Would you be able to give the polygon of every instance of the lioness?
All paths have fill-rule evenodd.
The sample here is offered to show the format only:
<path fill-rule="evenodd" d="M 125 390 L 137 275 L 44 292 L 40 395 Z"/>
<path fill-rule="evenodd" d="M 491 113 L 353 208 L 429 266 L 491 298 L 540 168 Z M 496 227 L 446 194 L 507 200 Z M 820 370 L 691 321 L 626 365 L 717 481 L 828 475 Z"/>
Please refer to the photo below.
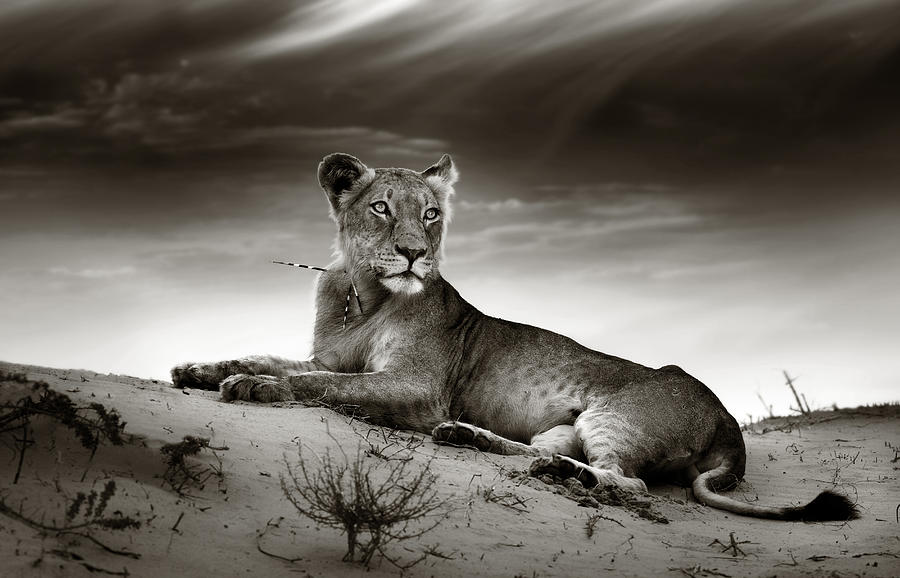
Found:
<path fill-rule="evenodd" d="M 577 478 L 586 485 L 607 484 L 646 493 L 645 478 L 690 483 L 697 499 L 704 504 L 745 515 L 786 520 L 845 520 L 856 516 L 856 508 L 843 496 L 827 491 L 803 507 L 769 507 L 738 501 L 715 492 L 733 487 L 745 474 L 745 448 L 738 424 L 706 386 L 674 365 L 654 369 L 589 349 L 560 334 L 487 316 L 465 301 L 438 271 L 458 171 L 448 154 L 423 172 L 397 168 L 371 169 L 351 155 L 336 153 L 323 158 L 317 176 L 330 204 L 330 215 L 337 225 L 337 258 L 318 280 L 313 355 L 307 362 L 262 355 L 218 363 L 182 364 L 171 370 L 175 387 L 221 388 L 222 399 L 262 402 L 315 399 L 331 404 L 354 404 L 375 423 L 429 433 L 439 442 L 473 446 L 483 451 L 536 456 L 530 472 Z M 359 300 L 349 298 L 351 288 L 358 291 Z"/>

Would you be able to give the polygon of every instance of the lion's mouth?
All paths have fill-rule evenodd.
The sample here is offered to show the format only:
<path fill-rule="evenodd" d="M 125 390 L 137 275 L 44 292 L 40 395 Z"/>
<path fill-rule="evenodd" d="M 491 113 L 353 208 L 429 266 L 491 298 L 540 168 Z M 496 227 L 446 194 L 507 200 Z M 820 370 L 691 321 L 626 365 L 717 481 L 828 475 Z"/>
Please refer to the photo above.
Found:
<path fill-rule="evenodd" d="M 415 278 L 421 280 L 424 278 L 419 275 L 409 268 L 408 270 L 397 273 L 386 275 L 382 278 L 390 278 L 411 279 Z"/>

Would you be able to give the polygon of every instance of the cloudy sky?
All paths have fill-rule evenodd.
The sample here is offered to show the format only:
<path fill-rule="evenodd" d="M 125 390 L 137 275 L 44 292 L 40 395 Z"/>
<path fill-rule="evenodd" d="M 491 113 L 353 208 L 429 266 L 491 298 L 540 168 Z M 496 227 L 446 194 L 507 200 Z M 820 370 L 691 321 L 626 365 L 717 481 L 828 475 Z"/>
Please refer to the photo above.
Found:
<path fill-rule="evenodd" d="M 897 400 L 900 298 L 900 4 L 891 0 L 746 2 L 737 0 L 424 1 L 148 0 L 5 0 L 0 9 L 0 359 L 164 378 L 173 363 L 270 352 L 302 358 L 309 348 L 312 273 L 268 264 L 272 258 L 326 265 L 333 233 L 314 173 L 319 158 L 333 151 L 351 152 L 372 166 L 426 167 L 449 151 L 462 173 L 443 275 L 484 312 L 558 330 L 593 348 L 654 366 L 676 362 L 709 385 L 740 420 L 763 412 L 757 392 L 784 414 L 792 400 L 779 372 L 792 371 L 813 407 Z"/>

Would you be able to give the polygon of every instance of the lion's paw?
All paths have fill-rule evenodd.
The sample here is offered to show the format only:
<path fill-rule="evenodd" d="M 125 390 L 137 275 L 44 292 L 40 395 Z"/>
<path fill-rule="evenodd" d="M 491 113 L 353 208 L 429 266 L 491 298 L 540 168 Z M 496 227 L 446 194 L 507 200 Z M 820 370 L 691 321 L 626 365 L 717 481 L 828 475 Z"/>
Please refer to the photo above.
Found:
<path fill-rule="evenodd" d="M 294 398 L 289 385 L 283 380 L 273 376 L 261 375 L 254 376 L 242 374 L 237 374 L 225 378 L 220 385 L 222 400 L 228 402 L 240 400 L 265 403 L 294 400 Z"/>
<path fill-rule="evenodd" d="M 171 376 L 174 387 L 180 388 L 217 389 L 221 378 L 215 364 L 194 363 L 189 362 L 178 365 L 171 369 Z"/>
<path fill-rule="evenodd" d="M 590 488 L 598 485 L 609 486 L 615 486 L 632 492 L 647 493 L 646 484 L 640 479 L 627 477 L 608 469 L 602 469 L 589 466 L 567 456 L 557 454 L 552 456 L 541 456 L 532 461 L 529 470 L 530 476 L 537 477 L 543 475 L 549 475 L 564 480 L 570 478 L 574 478 L 581 482 L 585 487 Z"/>
<path fill-rule="evenodd" d="M 458 446 L 469 446 L 474 447 L 482 451 L 490 451 L 495 435 L 489 431 L 472 425 L 459 422 L 445 422 L 435 427 L 432 433 L 432 437 L 436 443 Z"/>
<path fill-rule="evenodd" d="M 529 472 L 531 476 L 536 477 L 543 475 L 549 475 L 564 480 L 570 478 L 578 479 L 585 487 L 592 487 L 597 485 L 599 481 L 592 471 L 590 467 L 566 456 L 557 454 L 552 456 L 542 456 L 533 460 L 529 468 Z"/>

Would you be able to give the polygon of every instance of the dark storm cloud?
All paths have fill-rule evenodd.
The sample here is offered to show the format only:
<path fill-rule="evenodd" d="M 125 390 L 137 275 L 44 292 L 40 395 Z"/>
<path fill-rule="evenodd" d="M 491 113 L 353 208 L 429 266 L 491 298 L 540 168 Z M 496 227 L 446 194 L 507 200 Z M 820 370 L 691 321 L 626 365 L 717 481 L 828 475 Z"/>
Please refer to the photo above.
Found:
<path fill-rule="evenodd" d="M 555 163 L 574 173 L 579 165 L 599 159 L 604 173 L 649 174 L 665 169 L 664 175 L 748 169 L 780 170 L 774 163 L 805 168 L 840 155 L 840 163 L 881 168 L 894 164 L 893 153 L 884 152 L 899 127 L 893 104 L 900 95 L 900 40 L 894 32 L 900 24 L 900 7 L 894 2 L 790 2 L 777 4 L 698 0 L 681 2 L 453 3 L 392 3 L 395 13 L 385 10 L 364 13 L 352 2 L 315 5 L 274 33 L 228 54 L 256 63 L 295 63 L 360 109 L 397 126 L 440 127 L 449 140 L 485 152 L 529 157 L 540 171 Z M 335 26 L 323 26 L 330 16 Z"/>
<path fill-rule="evenodd" d="M 889 1 L 752 3 L 726 0 L 659 2 L 366 2 L 351 0 L 306 3 L 214 1 L 196 2 L 87 0 L 76 5 L 62 1 L 10 2 L 0 8 L 0 175 L 8 234 L 29 229 L 36 220 L 63 230 L 103 227 L 173 230 L 201 217 L 209 221 L 242 218 L 247 226 L 316 213 L 321 199 L 315 180 L 315 163 L 329 151 L 350 151 L 375 167 L 398 164 L 423 169 L 445 152 L 453 152 L 461 169 L 460 201 L 493 206 L 505 199 L 540 204 L 543 218 L 566 220 L 586 201 L 615 207 L 610 182 L 632 191 L 663 182 L 670 187 L 655 199 L 677 198 L 703 210 L 703 215 L 744 226 L 750 221 L 770 223 L 817 211 L 836 215 L 878 202 L 882 211 L 900 177 L 898 102 L 900 7 Z"/>
<path fill-rule="evenodd" d="M 364 2 L 128 2 L 92 1 L 84 2 L 15 2 L 0 10 L 0 72 L 3 156 L 8 159 L 47 158 L 171 162 L 278 157 L 280 151 L 260 145 L 261 134 L 291 134 L 281 126 L 336 128 L 365 126 L 414 138 L 438 138 L 471 155 L 526 158 L 538 172 L 555 165 L 584 181 L 578 167 L 593 160 L 604 177 L 663 174 L 667 176 L 766 168 L 775 163 L 803 168 L 827 158 L 860 167 L 883 168 L 895 164 L 897 117 L 893 103 L 900 99 L 900 7 L 891 1 L 754 3 L 730 1 L 632 2 Z M 392 148 L 381 148 L 376 158 L 391 158 Z"/>

